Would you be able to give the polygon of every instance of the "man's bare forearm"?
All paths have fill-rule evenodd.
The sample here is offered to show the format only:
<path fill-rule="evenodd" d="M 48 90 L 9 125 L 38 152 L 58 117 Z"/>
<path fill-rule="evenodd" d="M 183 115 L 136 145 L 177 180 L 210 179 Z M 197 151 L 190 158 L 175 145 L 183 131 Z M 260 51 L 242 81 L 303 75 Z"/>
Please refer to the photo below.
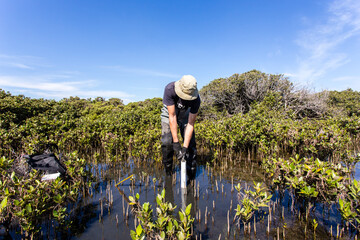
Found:
<path fill-rule="evenodd" d="M 176 115 L 172 116 L 169 116 L 169 120 L 171 135 L 172 133 L 173 142 L 179 142 L 177 132 L 177 120 Z"/>
<path fill-rule="evenodd" d="M 191 138 L 193 133 L 194 126 L 192 124 L 188 123 L 185 130 L 184 144 L 182 145 L 186 148 L 188 148 L 188 147 L 190 143 Z"/>
<path fill-rule="evenodd" d="M 195 114 L 189 113 L 188 123 L 185 130 L 184 139 L 184 147 L 188 148 L 194 129 L 194 125 L 196 118 L 197 114 Z"/>

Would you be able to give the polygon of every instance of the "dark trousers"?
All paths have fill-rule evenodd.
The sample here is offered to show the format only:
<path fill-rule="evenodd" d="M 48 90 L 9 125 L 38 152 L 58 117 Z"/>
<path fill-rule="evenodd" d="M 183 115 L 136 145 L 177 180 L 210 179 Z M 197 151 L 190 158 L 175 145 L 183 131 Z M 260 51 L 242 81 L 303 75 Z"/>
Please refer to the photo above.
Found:
<path fill-rule="evenodd" d="M 169 114 L 166 106 L 164 106 L 162 110 L 161 117 L 162 136 L 161 137 L 162 145 L 161 145 L 163 157 L 162 161 L 166 169 L 172 168 L 173 158 L 174 153 L 173 146 L 173 142 L 172 135 L 170 129 L 169 118 Z M 176 108 L 177 123 L 179 127 L 182 138 L 184 139 L 185 130 L 188 122 L 189 110 L 181 110 Z M 192 135 L 188 149 L 189 153 L 185 158 L 189 164 L 196 165 L 196 149 L 195 134 L 195 130 Z"/>

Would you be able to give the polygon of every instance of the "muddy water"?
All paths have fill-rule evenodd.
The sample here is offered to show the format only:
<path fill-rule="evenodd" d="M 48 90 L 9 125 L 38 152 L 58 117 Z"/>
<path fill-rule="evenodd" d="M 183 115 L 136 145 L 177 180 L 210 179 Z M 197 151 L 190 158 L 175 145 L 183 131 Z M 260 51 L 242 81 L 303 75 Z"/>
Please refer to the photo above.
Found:
<path fill-rule="evenodd" d="M 220 166 L 215 166 L 211 164 L 199 164 L 195 173 L 189 173 L 190 177 L 187 184 L 187 189 L 184 195 L 180 188 L 180 168 L 176 165 L 172 176 L 166 176 L 161 164 L 150 162 L 136 162 L 130 161 L 115 166 L 104 164 L 95 165 L 94 173 L 99 176 L 100 183 L 91 190 L 92 196 L 84 198 L 76 210 L 74 219 L 66 235 L 74 239 L 131 239 L 129 231 L 135 229 L 134 218 L 127 203 L 127 197 L 140 193 L 140 203 L 149 202 L 155 208 L 156 204 L 155 197 L 162 189 L 166 189 L 166 200 L 177 206 L 176 212 L 185 205 L 192 203 L 192 214 L 195 218 L 193 230 L 193 239 L 316 239 L 331 239 L 331 231 L 334 238 L 341 229 L 341 219 L 335 205 L 314 204 L 306 217 L 306 207 L 310 203 L 294 199 L 293 195 L 286 191 L 279 191 L 275 189 L 269 191 L 273 196 L 270 203 L 271 208 L 263 208 L 261 213 L 252 218 L 249 228 L 244 233 L 244 226 L 236 220 L 234 221 L 236 207 L 239 201 L 239 196 L 234 186 L 239 183 L 244 187 L 253 185 L 253 181 L 262 183 L 266 187 L 266 180 L 258 164 L 245 161 L 235 163 L 229 161 Z M 341 236 L 345 239 L 350 239 L 355 237 L 353 232 L 344 231 Z M 114 187 L 117 182 L 131 175 L 135 177 L 131 180 L 124 181 L 120 186 Z M 311 222 L 315 219 L 319 224 L 315 231 Z M 271 211 L 271 219 L 268 212 Z"/>

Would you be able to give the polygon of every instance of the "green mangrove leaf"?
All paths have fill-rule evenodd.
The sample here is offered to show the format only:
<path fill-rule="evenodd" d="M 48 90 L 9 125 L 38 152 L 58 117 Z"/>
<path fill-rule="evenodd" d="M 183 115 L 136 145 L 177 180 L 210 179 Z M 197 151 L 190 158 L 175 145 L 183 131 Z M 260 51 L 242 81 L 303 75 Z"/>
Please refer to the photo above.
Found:
<path fill-rule="evenodd" d="M 59 215 L 58 211 L 54 210 L 53 211 L 53 215 L 56 219 Z"/>
<path fill-rule="evenodd" d="M 146 213 L 149 209 L 149 202 L 145 202 L 143 205 L 143 208 Z"/>
<path fill-rule="evenodd" d="M 183 221 L 185 217 L 183 212 L 181 211 L 179 211 L 179 217 L 181 222 L 183 222 Z"/>
<path fill-rule="evenodd" d="M 186 238 L 184 233 L 183 232 L 179 232 L 177 235 L 178 240 L 185 240 Z"/>
<path fill-rule="evenodd" d="M 173 223 L 175 226 L 177 230 L 179 227 L 178 221 L 174 220 Z"/>
<path fill-rule="evenodd" d="M 139 224 L 136 229 L 136 234 L 139 236 L 142 234 L 143 230 L 142 226 L 140 225 L 142 224 Z"/>
<path fill-rule="evenodd" d="M 30 203 L 28 203 L 25 208 L 28 213 L 31 213 L 32 212 L 32 208 Z"/>
<path fill-rule="evenodd" d="M 134 230 L 130 230 L 130 235 L 133 240 L 137 240 L 137 236 L 135 231 Z"/>
<path fill-rule="evenodd" d="M 165 240 L 165 236 L 166 238 L 165 233 L 164 231 L 161 231 L 160 236 L 161 239 L 164 240 Z"/>
<path fill-rule="evenodd" d="M 156 201 L 159 206 L 161 206 L 162 200 L 161 196 L 158 194 L 156 198 Z"/>
<path fill-rule="evenodd" d="M 189 215 L 191 210 L 192 204 L 191 203 L 186 207 L 185 214 L 188 215 Z"/>
<path fill-rule="evenodd" d="M 7 205 L 8 199 L 7 195 L 2 201 L 0 205 L 0 212 L 1 214 L 3 210 Z"/>

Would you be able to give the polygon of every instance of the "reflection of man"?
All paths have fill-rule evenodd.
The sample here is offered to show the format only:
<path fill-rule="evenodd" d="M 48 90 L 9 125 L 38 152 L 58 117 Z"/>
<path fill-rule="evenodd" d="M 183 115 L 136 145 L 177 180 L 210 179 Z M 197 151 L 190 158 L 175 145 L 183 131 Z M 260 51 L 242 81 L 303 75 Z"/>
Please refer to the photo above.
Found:
<path fill-rule="evenodd" d="M 165 88 L 163 100 L 164 108 L 163 106 L 161 115 L 162 137 L 162 145 L 163 163 L 167 173 L 171 173 L 172 169 L 172 165 L 174 150 L 178 160 L 182 160 L 183 157 L 187 161 L 187 165 L 193 170 L 195 170 L 196 164 L 196 146 L 194 128 L 195 121 L 200 105 L 200 98 L 198 92 L 196 79 L 190 75 L 185 75 L 179 80 L 168 84 Z M 179 126 L 181 135 L 184 141 L 182 148 L 179 142 L 177 131 L 177 126 Z"/>
<path fill-rule="evenodd" d="M 165 201 L 174 205 L 175 205 L 174 197 L 173 186 L 173 177 L 169 175 L 167 176 L 165 176 Z"/>

